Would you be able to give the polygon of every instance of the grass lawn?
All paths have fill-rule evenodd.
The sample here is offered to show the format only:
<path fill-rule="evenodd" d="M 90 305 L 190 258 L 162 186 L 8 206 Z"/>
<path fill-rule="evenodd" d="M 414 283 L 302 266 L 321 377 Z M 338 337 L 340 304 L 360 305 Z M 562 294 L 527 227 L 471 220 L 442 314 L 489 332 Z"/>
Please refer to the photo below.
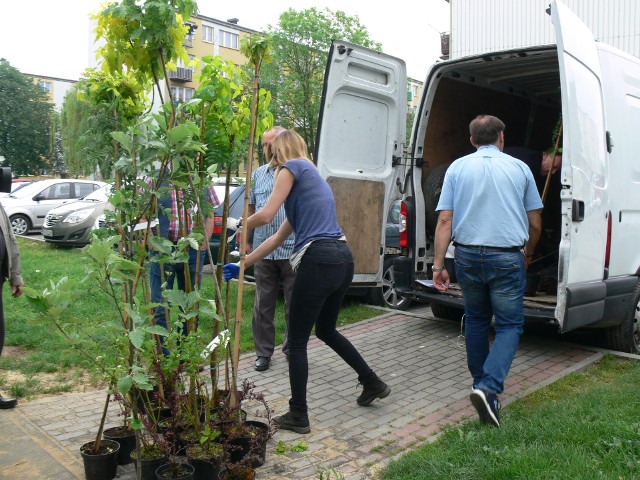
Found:
<path fill-rule="evenodd" d="M 582 372 L 575 373 L 508 406 L 501 413 L 502 425 L 499 429 L 482 425 L 477 421 L 471 421 L 459 426 L 448 428 L 438 440 L 401 457 L 382 472 L 379 478 L 386 480 L 440 479 L 445 480 L 485 479 L 490 480 L 539 479 L 640 479 L 640 398 L 637 392 L 640 381 L 640 362 L 608 355 L 602 361 Z"/>
<path fill-rule="evenodd" d="M 0 360 L 0 387 L 6 394 L 19 397 L 29 397 L 41 394 L 69 391 L 88 384 L 89 389 L 95 387 L 88 375 L 85 361 L 80 353 L 69 348 L 69 344 L 57 333 L 53 325 L 49 326 L 34 322 L 35 313 L 25 296 L 15 300 L 11 297 L 9 284 L 5 282 L 3 295 L 6 327 L 5 349 Z M 41 291 L 64 276 L 78 283 L 84 276 L 84 264 L 81 249 L 65 249 L 42 243 L 19 238 L 22 273 L 26 286 Z M 69 313 L 80 319 L 90 319 L 95 323 L 106 325 L 113 320 L 114 308 L 105 296 L 86 294 L 70 308 Z M 241 352 L 253 350 L 251 323 L 254 298 L 254 287 L 245 284 L 242 306 Z M 380 315 L 380 310 L 346 299 L 339 320 L 340 326 Z M 221 288 L 223 299 L 229 294 L 231 318 L 235 317 L 237 290 L 237 282 L 224 283 Z M 283 302 L 281 298 L 276 311 L 276 343 L 281 343 L 284 331 Z M 213 276 L 204 273 L 203 290 L 205 298 L 213 298 L 215 289 Z M 212 319 L 200 319 L 200 328 L 212 330 Z M 95 333 L 100 341 L 109 342 L 107 330 Z"/>

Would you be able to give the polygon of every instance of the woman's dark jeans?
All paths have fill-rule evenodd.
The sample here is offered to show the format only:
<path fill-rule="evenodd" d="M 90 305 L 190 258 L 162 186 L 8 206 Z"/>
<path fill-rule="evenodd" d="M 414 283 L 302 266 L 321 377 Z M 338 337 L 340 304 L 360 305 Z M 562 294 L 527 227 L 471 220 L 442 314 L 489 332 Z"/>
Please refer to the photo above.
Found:
<path fill-rule="evenodd" d="M 290 407 L 305 411 L 307 407 L 306 394 L 308 371 L 307 344 L 314 324 L 316 336 L 331 348 L 350 366 L 358 373 L 359 379 L 367 379 L 374 375 L 371 369 L 353 345 L 341 334 L 336 329 L 337 320 L 344 296 L 352 280 L 354 272 L 354 264 L 351 252 L 346 242 L 337 240 L 316 240 L 306 251 L 298 268 L 291 297 L 290 322 L 288 333 L 289 355 L 289 372 L 291 391 Z"/>

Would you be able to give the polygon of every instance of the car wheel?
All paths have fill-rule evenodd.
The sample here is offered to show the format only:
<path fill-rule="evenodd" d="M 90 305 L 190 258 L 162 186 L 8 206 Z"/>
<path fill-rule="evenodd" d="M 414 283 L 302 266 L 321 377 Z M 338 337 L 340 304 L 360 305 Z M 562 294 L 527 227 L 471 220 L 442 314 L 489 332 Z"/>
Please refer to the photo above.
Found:
<path fill-rule="evenodd" d="M 434 316 L 441 319 L 452 320 L 457 322 L 461 320 L 464 313 L 463 309 L 435 303 L 431 303 L 431 310 Z"/>
<path fill-rule="evenodd" d="M 12 230 L 15 235 L 24 235 L 30 231 L 31 227 L 30 221 L 27 216 L 21 215 L 15 215 L 10 218 Z"/>
<path fill-rule="evenodd" d="M 411 299 L 398 294 L 395 288 L 395 275 L 393 267 L 393 257 L 386 257 L 384 263 L 383 272 L 383 283 L 381 287 L 371 288 L 369 292 L 369 303 L 394 309 L 403 310 L 407 309 L 411 303 Z"/>

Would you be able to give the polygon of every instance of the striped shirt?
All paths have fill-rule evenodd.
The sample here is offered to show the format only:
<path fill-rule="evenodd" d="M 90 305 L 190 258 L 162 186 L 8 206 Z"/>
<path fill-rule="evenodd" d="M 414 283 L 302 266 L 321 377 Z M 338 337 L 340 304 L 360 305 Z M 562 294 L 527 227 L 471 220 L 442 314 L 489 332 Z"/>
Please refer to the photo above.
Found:
<path fill-rule="evenodd" d="M 184 236 L 189 235 L 192 231 L 193 227 L 197 224 L 197 205 L 185 205 L 182 200 L 183 194 L 181 188 L 170 188 L 170 193 L 165 191 L 158 198 L 158 205 L 159 235 L 164 237 L 175 243 L 181 238 L 180 231 L 180 224 L 184 229 Z M 208 187 L 204 189 L 202 201 L 208 203 L 214 208 L 220 203 L 213 187 Z M 148 177 L 145 180 L 150 187 L 153 188 L 153 179 Z M 165 182 L 162 186 L 167 187 L 169 183 Z M 180 212 L 178 212 L 178 204 L 180 204 Z M 169 215 L 169 207 L 171 212 Z"/>
<path fill-rule="evenodd" d="M 256 212 L 264 208 L 273 190 L 274 186 L 275 169 L 266 164 L 261 166 L 253 172 L 250 193 L 249 203 L 255 206 Z M 273 220 L 268 224 L 255 228 L 253 235 L 253 248 L 255 249 L 268 238 L 277 232 L 277 231 L 286 218 L 283 204 L 277 212 Z M 287 260 L 292 253 L 296 237 L 292 234 L 273 252 L 264 258 L 267 260 Z"/>
<path fill-rule="evenodd" d="M 197 223 L 197 205 L 185 205 L 182 200 L 182 190 L 178 188 L 176 197 L 176 189 L 171 189 L 171 211 L 168 236 L 168 239 L 174 242 L 179 241 L 180 235 L 179 229 L 181 221 L 184 228 L 185 235 L 192 233 L 192 229 Z M 213 187 L 207 187 L 203 193 L 203 200 L 211 204 L 212 208 L 216 207 L 220 203 Z M 178 202 L 180 205 L 180 213 L 178 216 Z"/>

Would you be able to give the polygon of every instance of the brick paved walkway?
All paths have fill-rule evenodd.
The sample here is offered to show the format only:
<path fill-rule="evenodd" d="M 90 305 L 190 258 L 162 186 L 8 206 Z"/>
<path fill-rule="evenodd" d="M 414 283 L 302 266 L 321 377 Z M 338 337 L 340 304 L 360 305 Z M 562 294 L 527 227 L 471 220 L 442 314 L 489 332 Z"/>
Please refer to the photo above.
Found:
<path fill-rule="evenodd" d="M 268 445 L 266 464 L 257 470 L 257 479 L 318 479 L 317 467 L 333 467 L 349 480 L 371 478 L 377 469 L 405 450 L 434 439 L 443 425 L 455 423 L 470 417 L 477 418 L 468 400 L 470 385 L 464 349 L 457 346 L 458 324 L 433 319 L 427 306 L 409 313 L 394 312 L 342 329 L 343 333 L 352 341 L 381 378 L 392 387 L 392 395 L 367 407 L 358 407 L 355 401 L 358 393 L 356 374 L 327 347 L 314 337 L 309 344 L 309 410 L 312 432 L 304 436 L 288 432 L 278 432 Z M 18 478 L 9 474 L 18 462 L 31 463 L 34 471 L 38 470 L 38 459 L 22 460 L 2 454 L 10 440 L 0 441 L 0 479 L 42 480 L 48 478 L 59 480 L 84 478 L 78 447 L 91 439 L 97 426 L 104 400 L 104 391 L 82 394 L 69 394 L 23 403 L 18 408 L 0 415 L 0 431 L 4 431 L 9 413 L 12 421 L 20 420 L 22 430 L 36 440 L 48 462 L 58 462 L 67 472 L 50 476 L 24 476 L 25 468 Z M 504 406 L 518 398 L 600 358 L 604 354 L 596 349 L 561 342 L 554 338 L 543 338 L 524 334 L 501 400 Z M 273 356 L 271 368 L 265 372 L 254 372 L 253 367 L 254 354 L 245 355 L 240 362 L 240 377 L 253 381 L 278 414 L 286 410 L 289 392 L 287 362 L 279 351 Z M 307 451 L 275 454 L 275 445 L 281 440 L 291 447 L 301 439 L 310 445 Z M 136 478 L 130 466 L 119 467 L 118 479 L 129 480 Z M 119 423 L 113 415 L 110 426 Z"/>

